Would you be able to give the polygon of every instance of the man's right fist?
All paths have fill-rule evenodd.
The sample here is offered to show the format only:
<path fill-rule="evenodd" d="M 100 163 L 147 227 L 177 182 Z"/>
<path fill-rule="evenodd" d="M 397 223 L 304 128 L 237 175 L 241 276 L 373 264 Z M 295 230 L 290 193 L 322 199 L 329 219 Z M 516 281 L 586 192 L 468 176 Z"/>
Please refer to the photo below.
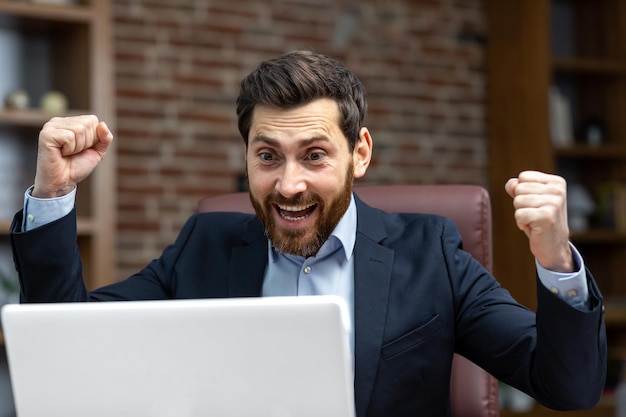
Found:
<path fill-rule="evenodd" d="M 34 188 L 31 195 L 38 198 L 51 198 L 65 195 L 72 191 L 78 183 L 90 175 L 90 174 L 105 156 L 107 150 L 113 139 L 113 135 L 105 123 L 100 121 L 93 115 L 67 117 L 54 117 L 44 125 L 39 135 L 37 166 Z"/>

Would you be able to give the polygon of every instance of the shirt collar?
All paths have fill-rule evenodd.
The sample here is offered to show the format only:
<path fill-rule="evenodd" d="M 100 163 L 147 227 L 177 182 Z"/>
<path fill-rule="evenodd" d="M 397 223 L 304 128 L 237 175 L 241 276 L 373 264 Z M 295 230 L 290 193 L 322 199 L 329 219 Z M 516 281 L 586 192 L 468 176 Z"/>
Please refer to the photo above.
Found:
<path fill-rule="evenodd" d="M 352 193 L 348 208 L 326 242 L 322 246 L 319 251 L 323 253 L 335 251 L 327 247 L 331 245 L 334 246 L 339 245 L 343 248 L 346 259 L 350 261 L 355 244 L 356 239 L 357 213 L 354 196 Z M 268 240 L 268 246 L 270 258 L 275 262 L 280 253 L 274 249 L 270 242 Z M 285 257 L 303 260 L 304 258 L 297 256 L 284 254 Z"/>

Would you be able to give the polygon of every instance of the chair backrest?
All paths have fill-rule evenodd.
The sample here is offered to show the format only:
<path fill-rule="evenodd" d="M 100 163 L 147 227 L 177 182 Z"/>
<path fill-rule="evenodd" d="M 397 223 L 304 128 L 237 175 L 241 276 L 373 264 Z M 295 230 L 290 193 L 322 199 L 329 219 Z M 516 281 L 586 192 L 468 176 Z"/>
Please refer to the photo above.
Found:
<path fill-rule="evenodd" d="M 378 186 L 355 186 L 355 193 L 368 204 L 389 212 L 416 212 L 437 214 L 451 219 L 457 226 L 463 239 L 464 249 L 469 252 L 490 271 L 492 270 L 492 249 L 491 208 L 488 192 L 480 186 L 466 185 L 380 185 Z M 451 404 L 453 417 L 497 417 L 499 412 L 497 382 L 495 378 L 463 356 L 454 354 L 451 379 Z M 197 212 L 218 211 L 230 211 L 254 213 L 246 192 L 208 197 L 199 201 Z"/>

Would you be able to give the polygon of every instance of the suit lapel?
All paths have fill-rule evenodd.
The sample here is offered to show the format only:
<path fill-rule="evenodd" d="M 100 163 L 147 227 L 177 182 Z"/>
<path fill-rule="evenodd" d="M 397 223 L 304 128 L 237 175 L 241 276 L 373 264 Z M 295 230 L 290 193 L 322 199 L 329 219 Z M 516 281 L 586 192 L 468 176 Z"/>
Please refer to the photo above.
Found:
<path fill-rule="evenodd" d="M 394 251 L 379 244 L 387 236 L 382 224 L 381 213 L 363 204 L 357 199 L 358 218 L 357 237 L 354 251 L 355 255 L 354 264 L 354 277 L 355 354 L 355 399 L 357 416 L 365 416 L 376 376 L 383 340 L 391 274 L 394 257 Z"/>
<path fill-rule="evenodd" d="M 264 275 L 267 263 L 267 240 L 265 237 L 262 226 L 255 216 L 248 224 L 242 238 L 242 245 L 233 247 L 231 259 L 228 273 L 229 297 L 240 297 L 261 296 L 262 287 Z"/>

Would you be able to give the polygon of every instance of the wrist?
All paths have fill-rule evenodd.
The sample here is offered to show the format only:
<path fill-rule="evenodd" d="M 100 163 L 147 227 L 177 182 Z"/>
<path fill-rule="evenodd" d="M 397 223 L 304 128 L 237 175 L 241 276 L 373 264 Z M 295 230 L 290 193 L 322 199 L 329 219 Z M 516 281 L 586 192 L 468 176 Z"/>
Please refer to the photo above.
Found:
<path fill-rule="evenodd" d="M 59 187 L 55 189 L 49 189 L 46 187 L 38 186 L 36 182 L 30 193 L 32 197 L 40 199 L 44 199 L 57 198 L 62 197 L 72 192 L 76 187 L 75 183 L 74 185 L 69 184 L 65 186 Z"/>
<path fill-rule="evenodd" d="M 542 267 L 546 269 L 554 272 L 565 273 L 570 273 L 575 272 L 576 269 L 571 249 L 568 242 L 565 248 L 556 252 L 553 256 L 547 257 L 538 257 L 537 260 Z"/>

